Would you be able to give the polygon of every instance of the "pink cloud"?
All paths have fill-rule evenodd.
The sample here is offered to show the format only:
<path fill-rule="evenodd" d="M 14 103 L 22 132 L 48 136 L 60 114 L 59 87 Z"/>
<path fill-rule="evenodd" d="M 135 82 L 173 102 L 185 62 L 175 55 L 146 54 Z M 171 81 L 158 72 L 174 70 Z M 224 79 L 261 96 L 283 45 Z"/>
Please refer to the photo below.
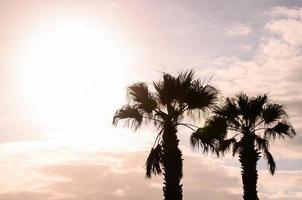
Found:
<path fill-rule="evenodd" d="M 62 159 L 54 157 L 52 162 L 33 163 L 31 160 L 41 153 L 38 147 L 35 151 L 31 151 L 28 156 L 22 152 L 16 153 L 24 156 L 17 157 L 16 162 L 28 164 L 22 165 L 17 170 L 22 171 L 23 176 L 5 187 L 5 182 L 2 182 L 0 197 L 1 200 L 20 200 L 25 198 L 29 200 L 81 200 L 85 199 L 96 200 L 101 199 L 112 200 L 121 199 L 126 200 L 139 199 L 143 198 L 147 200 L 160 199 L 162 196 L 162 177 L 157 177 L 150 179 L 146 179 L 144 175 L 144 164 L 148 151 L 134 152 L 106 152 L 71 148 L 72 154 L 78 156 L 77 158 L 73 157 Z M 183 179 L 184 199 L 193 200 L 198 196 L 202 195 L 202 198 L 206 200 L 216 199 L 221 200 L 237 200 L 241 199 L 241 180 L 239 163 L 237 161 L 235 168 L 228 163 L 228 158 L 222 160 L 190 153 L 185 149 L 184 164 L 184 177 Z M 272 177 L 265 171 L 260 170 L 259 191 L 261 196 L 265 199 L 269 198 L 271 193 L 279 193 L 274 196 L 274 200 L 280 200 L 289 197 L 286 191 L 293 187 L 297 189 L 291 193 L 292 198 L 301 197 L 299 188 L 293 186 L 302 180 L 302 175 L 300 172 L 278 171 L 276 176 Z M 61 150 L 57 148 L 42 153 L 45 157 L 51 157 L 51 152 Z M 1 163 L 1 172 L 6 173 L 7 169 L 5 163 Z M 17 183 L 23 180 L 30 178 L 30 182 L 21 185 Z M 69 148 L 65 147 L 65 152 Z"/>

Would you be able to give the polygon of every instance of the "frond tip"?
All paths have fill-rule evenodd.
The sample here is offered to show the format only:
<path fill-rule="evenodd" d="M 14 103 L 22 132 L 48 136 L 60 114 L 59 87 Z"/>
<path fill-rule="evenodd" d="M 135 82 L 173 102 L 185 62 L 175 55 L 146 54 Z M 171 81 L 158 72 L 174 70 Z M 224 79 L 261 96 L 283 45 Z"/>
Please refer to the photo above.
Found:
<path fill-rule="evenodd" d="M 152 174 L 156 175 L 160 175 L 162 173 L 161 164 L 161 160 L 162 148 L 160 144 L 159 144 L 154 148 L 152 148 L 148 157 L 145 164 L 146 166 L 146 176 L 147 178 L 151 178 Z"/>
<path fill-rule="evenodd" d="M 262 111 L 262 117 L 265 123 L 265 124 L 269 124 L 274 122 L 282 118 L 287 117 L 287 114 L 284 109 L 282 105 L 278 104 L 274 104 L 270 103 L 266 105 Z"/>
<path fill-rule="evenodd" d="M 125 125 L 132 127 L 135 129 L 137 129 L 142 124 L 143 116 L 139 111 L 138 109 L 132 106 L 128 105 L 124 106 L 121 109 L 117 110 L 113 118 L 113 125 L 117 125 L 118 121 L 121 120 L 126 120 Z"/>
<path fill-rule="evenodd" d="M 205 129 L 206 128 L 199 128 L 197 131 L 193 132 L 190 138 L 190 142 L 193 148 L 200 148 L 202 149 L 204 153 L 206 153 L 210 151 L 215 152 L 217 143 L 217 140 L 213 137 L 210 135 L 208 135 Z"/>
<path fill-rule="evenodd" d="M 258 149 L 260 150 L 264 150 L 269 148 L 269 142 L 268 140 L 257 135 L 255 137 L 256 144 Z"/>
<path fill-rule="evenodd" d="M 285 121 L 280 121 L 282 122 L 278 122 L 274 127 L 266 129 L 265 133 L 264 134 L 265 138 L 270 139 L 272 136 L 272 138 L 276 138 L 278 136 L 284 138 L 284 136 L 287 136 L 291 138 L 295 136 L 296 134 L 295 130 L 294 129 L 289 122 Z"/>
<path fill-rule="evenodd" d="M 276 168 L 276 164 L 274 160 L 272 155 L 271 154 L 268 150 L 269 149 L 264 149 L 264 157 L 267 161 L 268 162 L 269 170 L 272 175 L 274 175 Z"/>
<path fill-rule="evenodd" d="M 152 94 L 153 93 L 150 93 L 146 84 L 141 82 L 138 82 L 128 87 L 128 98 L 134 102 L 137 106 L 137 107 L 145 112 L 150 114 L 157 106 L 157 103 Z"/>
<path fill-rule="evenodd" d="M 235 138 L 232 138 L 228 139 L 219 141 L 218 146 L 218 148 L 217 148 L 219 152 L 223 155 L 229 151 L 231 149 L 232 145 L 235 145 L 236 141 L 236 139 Z"/>

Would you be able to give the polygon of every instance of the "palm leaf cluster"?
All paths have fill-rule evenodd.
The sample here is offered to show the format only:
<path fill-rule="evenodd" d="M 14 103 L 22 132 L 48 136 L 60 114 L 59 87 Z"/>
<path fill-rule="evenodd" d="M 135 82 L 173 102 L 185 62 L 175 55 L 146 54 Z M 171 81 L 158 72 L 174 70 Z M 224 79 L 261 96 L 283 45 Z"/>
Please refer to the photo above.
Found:
<path fill-rule="evenodd" d="M 194 74 L 192 70 L 188 72 L 180 72 L 177 77 L 176 77 L 164 72 L 162 80 L 153 83 L 155 91 L 150 91 L 147 84 L 143 82 L 136 83 L 128 87 L 128 97 L 129 103 L 115 113 L 113 121 L 113 124 L 117 124 L 119 120 L 126 119 L 127 124 L 131 121 L 130 125 L 135 129 L 141 126 L 143 120 L 149 119 L 156 124 L 165 118 L 168 114 L 173 115 L 173 119 L 177 121 L 185 112 L 204 111 L 214 105 L 217 100 L 218 90 L 211 85 L 205 84 L 198 79 L 194 79 Z"/>
<path fill-rule="evenodd" d="M 255 97 L 249 97 L 245 94 L 241 93 L 234 98 L 226 98 L 225 102 L 220 106 L 216 106 L 213 110 L 214 115 L 206 121 L 205 127 L 201 128 L 192 135 L 191 140 L 192 145 L 195 146 L 199 145 L 204 146 L 210 140 L 215 143 L 211 146 L 220 153 L 223 154 L 231 150 L 234 155 L 239 152 L 242 147 L 242 138 L 247 135 L 251 135 L 258 150 L 263 151 L 264 156 L 267 160 L 270 167 L 270 172 L 273 174 L 275 170 L 275 163 L 272 156 L 269 151 L 269 139 L 282 138 L 286 136 L 291 138 L 295 135 L 295 131 L 291 125 L 287 120 L 287 115 L 282 105 L 268 102 L 268 98 L 266 94 Z"/>

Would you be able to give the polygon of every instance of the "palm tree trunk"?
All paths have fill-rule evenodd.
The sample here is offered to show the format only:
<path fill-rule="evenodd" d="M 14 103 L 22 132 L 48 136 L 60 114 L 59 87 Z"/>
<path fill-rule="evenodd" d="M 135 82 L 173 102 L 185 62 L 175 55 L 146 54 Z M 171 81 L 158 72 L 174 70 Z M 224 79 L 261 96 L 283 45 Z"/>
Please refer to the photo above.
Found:
<path fill-rule="evenodd" d="M 182 200 L 182 186 L 180 183 L 180 181 L 182 177 L 182 154 L 178 147 L 179 140 L 177 138 L 177 134 L 176 136 L 177 131 L 175 126 L 173 126 L 172 122 L 168 122 L 164 124 L 164 127 L 163 140 L 162 147 L 163 147 L 162 162 L 164 173 L 164 185 L 163 189 L 164 195 L 164 200 Z"/>
<path fill-rule="evenodd" d="M 241 172 L 242 176 L 243 190 L 244 196 L 243 194 L 243 199 L 246 200 L 259 200 L 257 193 L 257 181 L 258 177 L 257 168 L 257 163 L 260 157 L 260 154 L 255 148 L 253 137 L 249 134 L 242 138 L 242 147 L 239 153 L 239 160 L 241 164 L 242 171 Z"/>

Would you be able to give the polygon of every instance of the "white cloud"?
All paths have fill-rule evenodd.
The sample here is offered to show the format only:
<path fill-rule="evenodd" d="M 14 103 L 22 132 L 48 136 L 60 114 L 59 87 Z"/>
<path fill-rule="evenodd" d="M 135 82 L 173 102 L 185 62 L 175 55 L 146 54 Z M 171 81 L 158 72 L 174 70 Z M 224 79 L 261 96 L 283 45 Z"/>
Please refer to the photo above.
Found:
<path fill-rule="evenodd" d="M 302 45 L 302 25 L 301 20 L 291 19 L 274 19 L 268 23 L 265 28 L 271 33 L 273 34 L 280 35 L 283 40 L 291 45 L 295 46 Z"/>
<path fill-rule="evenodd" d="M 240 48 L 241 50 L 248 51 L 252 50 L 253 46 L 251 45 L 241 45 Z"/>
<path fill-rule="evenodd" d="M 227 30 L 227 34 L 231 36 L 244 36 L 250 34 L 252 32 L 252 28 L 250 26 L 243 24 L 235 24 L 235 25 L 231 27 Z"/>
<path fill-rule="evenodd" d="M 259 171 L 260 176 L 260 179 L 258 179 L 264 183 L 259 187 L 259 190 L 265 190 L 266 194 L 262 194 L 263 198 L 260 198 L 266 200 L 295 199 L 300 199 L 302 194 L 301 182 L 302 178 L 302 172 L 300 171 L 277 171 L 277 176 L 266 176 L 267 172 L 263 171 Z M 297 178 L 292 178 L 290 179 L 287 177 L 295 177 Z M 282 196 L 282 198 L 279 197 Z"/>
<path fill-rule="evenodd" d="M 302 8 L 290 8 L 278 6 L 277 7 L 273 7 L 269 12 L 268 14 L 273 18 L 283 18 L 298 19 L 302 17 Z"/>
<path fill-rule="evenodd" d="M 110 1 L 109 3 L 109 7 L 112 8 L 118 8 L 120 6 L 119 2 L 115 1 Z"/>
<path fill-rule="evenodd" d="M 270 38 L 269 40 L 264 43 L 261 43 L 259 46 L 259 52 L 261 56 L 266 56 L 274 58 L 278 58 L 283 59 L 290 58 L 290 59 L 299 55 L 301 52 L 299 48 L 295 46 L 293 46 L 279 39 Z"/>

